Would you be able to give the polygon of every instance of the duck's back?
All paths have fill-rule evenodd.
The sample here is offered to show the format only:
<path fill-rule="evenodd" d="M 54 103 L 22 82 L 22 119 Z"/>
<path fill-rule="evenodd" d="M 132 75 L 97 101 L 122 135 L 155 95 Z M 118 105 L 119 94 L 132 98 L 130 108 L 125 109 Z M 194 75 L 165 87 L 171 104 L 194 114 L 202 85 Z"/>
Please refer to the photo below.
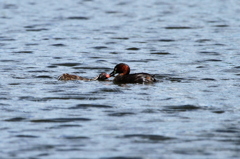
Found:
<path fill-rule="evenodd" d="M 118 75 L 114 78 L 114 82 L 117 83 L 149 83 L 156 82 L 156 80 L 153 75 L 151 75 L 147 73 L 138 73 L 134 74 L 122 75 Z"/>

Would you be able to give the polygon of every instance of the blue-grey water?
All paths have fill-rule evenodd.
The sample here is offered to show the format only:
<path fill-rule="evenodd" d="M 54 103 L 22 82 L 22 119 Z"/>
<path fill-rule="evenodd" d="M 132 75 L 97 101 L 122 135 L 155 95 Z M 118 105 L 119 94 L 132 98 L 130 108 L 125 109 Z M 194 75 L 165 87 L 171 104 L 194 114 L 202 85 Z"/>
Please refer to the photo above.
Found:
<path fill-rule="evenodd" d="M 6 159 L 10 158 L 23 159 L 89 158 L 114 159 L 120 158 L 145 159 L 149 158 L 164 159 L 193 159 L 240 158 L 240 15 L 240 1 L 236 0 L 178 0 L 138 0 L 134 1 L 122 0 L 71 0 L 63 1 L 43 0 L 39 1 L 31 0 L 9 0 L 0 2 L 0 108 L 0 158 Z M 117 85 L 110 81 L 58 81 L 57 77 L 64 73 L 68 73 L 91 78 L 102 72 L 110 73 L 116 64 L 123 62 L 127 63 L 133 73 L 144 72 L 154 74 L 158 82 L 150 85 L 140 84 L 133 84 Z"/>

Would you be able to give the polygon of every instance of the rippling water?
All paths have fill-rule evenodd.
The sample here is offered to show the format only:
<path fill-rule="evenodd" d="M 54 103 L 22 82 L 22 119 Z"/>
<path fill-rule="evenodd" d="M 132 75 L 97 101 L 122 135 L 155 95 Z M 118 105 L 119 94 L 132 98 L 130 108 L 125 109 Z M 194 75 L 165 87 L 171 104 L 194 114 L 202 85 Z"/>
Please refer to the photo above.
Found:
<path fill-rule="evenodd" d="M 115 1 L 85 0 L 52 1 L 46 0 L 36 1 L 30 0 L 0 1 L 0 69 L 1 73 L 0 92 L 0 142 L 0 158 L 102 158 L 106 159 L 127 158 L 214 158 L 240 158 L 240 92 L 240 55 L 239 47 L 240 41 L 240 2 L 236 0 L 188 1 L 147 0 L 135 1 L 119 0 Z M 56 80 L 58 76 L 64 73 L 69 73 L 91 78 L 102 72 L 110 73 L 115 65 L 120 62 L 124 62 L 131 66 L 131 72 L 146 72 L 154 74 L 158 82 L 150 85 L 134 84 L 116 85 L 109 81 L 73 81 L 65 82 Z"/>

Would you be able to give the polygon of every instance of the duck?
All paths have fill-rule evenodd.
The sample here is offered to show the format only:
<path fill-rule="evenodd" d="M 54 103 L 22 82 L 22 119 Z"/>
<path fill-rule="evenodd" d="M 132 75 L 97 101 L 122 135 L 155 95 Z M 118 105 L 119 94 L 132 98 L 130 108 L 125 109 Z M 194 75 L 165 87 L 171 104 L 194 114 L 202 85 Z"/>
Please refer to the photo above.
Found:
<path fill-rule="evenodd" d="M 110 75 L 104 72 L 102 73 L 101 73 L 97 76 L 96 77 L 91 79 L 75 75 L 72 75 L 67 73 L 63 74 L 60 76 L 59 76 L 58 80 L 65 80 L 63 81 L 72 80 L 80 80 L 89 81 L 98 80 L 102 81 L 107 79 L 110 78 Z"/>
<path fill-rule="evenodd" d="M 120 63 L 115 66 L 113 71 L 110 73 L 110 77 L 114 77 L 115 74 L 119 74 L 114 78 L 113 82 L 116 83 L 151 83 L 156 82 L 156 80 L 153 75 L 146 73 L 138 73 L 130 74 L 130 68 L 127 64 L 123 63 Z"/>

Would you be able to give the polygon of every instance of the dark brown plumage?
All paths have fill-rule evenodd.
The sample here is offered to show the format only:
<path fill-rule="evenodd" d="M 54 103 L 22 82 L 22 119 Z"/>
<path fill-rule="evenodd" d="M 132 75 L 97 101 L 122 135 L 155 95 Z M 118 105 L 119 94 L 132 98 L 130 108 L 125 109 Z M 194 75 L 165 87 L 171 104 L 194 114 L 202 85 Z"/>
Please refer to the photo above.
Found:
<path fill-rule="evenodd" d="M 113 81 L 116 83 L 149 83 L 156 82 L 156 80 L 153 75 L 146 73 L 141 73 L 129 74 L 130 72 L 130 68 L 127 64 L 123 63 L 122 63 L 115 65 L 113 72 L 109 74 L 111 75 L 109 76 L 115 76 L 113 75 L 118 74 L 114 79 Z"/>

